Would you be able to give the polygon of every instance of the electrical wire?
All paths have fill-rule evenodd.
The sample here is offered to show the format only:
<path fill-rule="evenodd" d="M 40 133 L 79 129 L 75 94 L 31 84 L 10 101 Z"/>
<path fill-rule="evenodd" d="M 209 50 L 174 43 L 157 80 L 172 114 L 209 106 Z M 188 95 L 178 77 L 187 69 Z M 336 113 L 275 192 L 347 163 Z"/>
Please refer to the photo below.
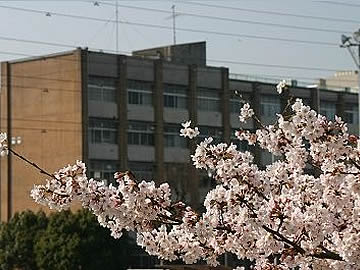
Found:
<path fill-rule="evenodd" d="M 312 19 L 326 21 L 333 21 L 349 23 L 359 23 L 360 21 L 358 20 L 347 19 L 341 18 L 334 18 L 328 17 L 316 16 L 297 14 L 291 13 L 279 12 L 264 10 L 253 9 L 234 7 L 220 5 L 201 3 L 190 1 L 176 1 L 184 4 L 189 5 L 193 5 L 207 7 L 217 8 L 230 10 L 243 11 L 251 13 L 264 14 L 270 15 L 285 16 L 299 18 L 308 19 Z M 104 4 L 113 5 L 109 3 L 104 3 Z"/>
<path fill-rule="evenodd" d="M 184 12 L 176 12 L 176 16 L 186 16 L 206 19 L 232 22 L 249 24 L 260 25 L 271 27 L 276 27 L 292 29 L 301 30 L 313 31 L 324 32 L 344 34 L 345 33 L 351 33 L 344 30 L 337 30 L 320 28 L 308 27 L 293 25 L 274 23 L 248 20 L 229 18 L 214 16 L 197 14 Z M 160 9 L 141 7 L 119 4 L 117 6 L 131 9 L 162 13 L 171 14 L 171 11 Z M 98 3 L 104 3 L 103 1 Z M 108 4 L 112 6 L 114 4 Z"/>
<path fill-rule="evenodd" d="M 226 37 L 232 37 L 245 38 L 265 40 L 278 41 L 284 42 L 304 44 L 317 45 L 330 46 L 337 47 L 340 45 L 337 43 L 328 42 L 322 41 L 304 40 L 285 38 L 279 38 L 267 36 L 252 35 L 246 34 L 240 34 L 224 32 L 210 30 L 206 30 L 186 28 L 182 28 L 178 27 L 177 31 L 189 32 L 194 33 L 199 33 L 215 35 Z M 6 6 L 0 5 L 0 8 L 15 10 L 19 11 L 35 13 L 40 14 L 49 14 L 64 17 L 101 22 L 105 22 L 109 20 L 98 18 L 78 15 L 74 15 L 55 12 L 51 12 L 38 10 Z M 114 21 L 110 22 L 116 23 L 139 26 L 149 28 L 168 30 L 173 31 L 172 27 L 162 25 L 145 23 L 134 22 L 126 21 L 120 21 L 118 22 Z"/>
<path fill-rule="evenodd" d="M 339 5 L 343 6 L 356 7 L 360 7 L 360 5 L 359 4 L 347 3 L 343 2 L 331 1 L 314 1 L 316 2 L 328 4 Z"/>
<path fill-rule="evenodd" d="M 254 66 L 269 67 L 273 68 L 294 69 L 304 70 L 321 71 L 327 71 L 334 72 L 338 71 L 338 69 L 332 68 L 320 68 L 308 67 L 300 66 L 286 65 L 270 64 L 256 63 L 237 61 L 229 60 L 207 59 L 206 60 L 206 61 L 216 63 L 223 63 L 234 64 L 245 65 Z M 62 47 L 63 44 L 67 47 L 72 47 L 70 46 L 72 45 L 47 42 L 31 40 L 27 40 L 9 37 L 0 36 L 0 40 L 4 40 L 11 41 L 29 43 L 38 44 L 42 44 L 47 43 L 45 44 L 51 46 Z M 0 53 L 8 54 L 12 54 L 11 53 L 5 52 L 0 51 Z M 70 60 L 63 59 L 63 61 L 76 61 L 68 59 Z M 105 64 L 111 65 L 111 63 L 102 62 Z M 46 56 L 39 56 L 44 58 L 45 59 L 48 57 Z M 120 51 L 123 52 L 128 53 L 130 52 Z M 192 56 L 191 59 L 195 59 Z M 201 59 L 199 58 L 199 60 L 203 60 Z"/>

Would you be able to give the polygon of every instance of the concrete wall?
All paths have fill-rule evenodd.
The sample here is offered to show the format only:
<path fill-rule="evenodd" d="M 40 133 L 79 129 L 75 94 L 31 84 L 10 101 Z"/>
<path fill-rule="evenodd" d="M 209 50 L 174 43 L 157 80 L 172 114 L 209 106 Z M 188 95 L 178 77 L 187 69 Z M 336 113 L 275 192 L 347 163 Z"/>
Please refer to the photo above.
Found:
<path fill-rule="evenodd" d="M 150 162 L 154 162 L 155 158 L 155 147 L 153 146 L 133 145 L 128 145 L 128 160 L 131 161 Z"/>
<path fill-rule="evenodd" d="M 188 120 L 189 120 L 189 115 L 188 110 L 181 109 L 165 108 L 164 109 L 164 122 L 169 123 L 174 123 L 179 124 L 179 129 L 180 127 L 180 123 L 182 123 Z"/>
<path fill-rule="evenodd" d="M 96 76 L 117 77 L 118 72 L 117 69 L 117 60 L 116 55 L 93 52 L 89 52 L 88 57 L 88 71 L 89 75 Z"/>
<path fill-rule="evenodd" d="M 175 147 L 170 147 L 172 148 L 164 148 L 164 161 L 167 162 L 183 163 L 187 163 L 189 160 L 190 155 L 190 151 L 187 149 Z"/>
<path fill-rule="evenodd" d="M 88 113 L 89 117 L 93 117 L 112 118 L 117 118 L 118 116 L 117 104 L 108 102 L 107 103 L 89 100 L 88 103 Z"/>
<path fill-rule="evenodd" d="M 229 86 L 230 90 L 234 91 L 236 90 L 242 93 L 251 93 L 252 91 L 252 82 L 248 82 L 233 80 L 229 80 Z"/>
<path fill-rule="evenodd" d="M 29 61 L 9 63 L 8 73 L 3 72 L 2 82 L 8 80 L 9 84 L 3 83 L 1 91 L 1 130 L 10 132 L 10 136 L 21 136 L 22 144 L 14 145 L 13 149 L 37 164 L 45 170 L 51 173 L 68 164 L 72 164 L 78 159 L 82 159 L 82 136 L 83 130 L 81 109 L 81 70 L 80 51 L 75 51 L 68 54 Z M 29 192 L 35 183 L 44 183 L 45 176 L 40 174 L 37 170 L 12 155 L 1 159 L 1 219 L 6 220 L 16 212 L 28 209 L 37 210 L 41 207 L 30 199 Z M 11 130 L 7 130 L 8 106 L 7 99 L 9 90 L 11 94 L 10 109 Z M 7 70 L 7 63 L 2 63 L 2 69 Z M 6 173 L 10 164 L 11 170 L 10 174 Z"/>
<path fill-rule="evenodd" d="M 107 143 L 99 144 L 91 144 L 90 142 L 89 147 L 89 158 L 92 159 L 114 160 L 119 160 L 118 145 L 116 144 L 105 144 Z"/>
<path fill-rule="evenodd" d="M 128 57 L 127 60 L 127 79 L 137 80 L 146 81 L 153 81 L 154 77 L 154 72 L 153 68 L 154 64 L 152 60 L 142 59 L 143 58 Z"/>
<path fill-rule="evenodd" d="M 188 67 L 186 66 L 182 66 L 164 62 L 163 67 L 163 79 L 164 83 L 174 84 L 183 85 L 188 85 Z"/>
<path fill-rule="evenodd" d="M 198 68 L 197 69 L 197 86 L 200 87 L 212 88 L 221 89 L 221 69 L 217 68 L 204 67 L 200 67 Z"/>
<path fill-rule="evenodd" d="M 144 106 L 140 105 L 128 104 L 127 107 L 128 119 L 131 120 L 146 121 L 153 122 L 154 120 L 154 108 L 151 106 Z"/>
<path fill-rule="evenodd" d="M 221 127 L 222 125 L 222 116 L 220 112 L 206 111 L 198 111 L 198 123 L 199 125 L 212 126 Z"/>

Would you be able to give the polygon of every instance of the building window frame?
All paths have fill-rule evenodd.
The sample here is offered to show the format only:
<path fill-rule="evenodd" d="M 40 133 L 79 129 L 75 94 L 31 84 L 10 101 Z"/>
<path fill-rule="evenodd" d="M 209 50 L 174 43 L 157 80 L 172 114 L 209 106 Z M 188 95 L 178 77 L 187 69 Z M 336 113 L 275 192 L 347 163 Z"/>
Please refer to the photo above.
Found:
<path fill-rule="evenodd" d="M 187 145 L 187 140 L 179 135 L 180 129 L 181 128 L 177 125 L 173 124 L 165 124 L 164 127 L 164 147 L 169 148 L 187 148 L 188 144 Z"/>
<path fill-rule="evenodd" d="M 119 162 L 115 160 L 102 160 L 94 159 L 89 161 L 89 164 L 88 173 L 90 177 L 96 180 L 105 180 L 107 184 L 111 183 L 115 183 L 114 174 L 116 172 L 119 170 Z"/>
<path fill-rule="evenodd" d="M 89 121 L 89 139 L 90 143 L 97 144 L 117 144 L 118 139 L 118 135 L 117 122 L 118 121 L 110 119 L 90 118 Z"/>
<path fill-rule="evenodd" d="M 90 76 L 89 78 L 88 85 L 88 99 L 91 101 L 106 102 L 111 103 L 115 103 L 117 102 L 116 95 L 116 79 L 112 78 L 98 77 L 94 76 Z"/>
<path fill-rule="evenodd" d="M 358 106 L 357 104 L 353 104 L 347 103 L 345 104 L 344 113 L 344 121 L 349 124 L 359 124 L 359 119 Z"/>
<path fill-rule="evenodd" d="M 137 162 L 133 161 L 128 163 L 129 168 L 134 174 L 137 180 L 146 180 L 153 179 L 155 170 L 154 167 L 155 167 L 153 163 L 149 162 Z"/>
<path fill-rule="evenodd" d="M 335 119 L 335 116 L 337 113 L 336 103 L 329 101 L 321 100 L 320 103 L 320 114 L 325 116 L 328 120 L 332 120 Z"/>
<path fill-rule="evenodd" d="M 168 108 L 181 109 L 187 109 L 187 88 L 186 86 L 170 84 L 164 84 L 164 90 L 163 94 L 164 98 L 164 107 Z"/>
<path fill-rule="evenodd" d="M 237 146 L 237 150 L 241 152 L 249 151 L 250 147 L 248 141 L 244 140 L 239 140 L 235 135 L 236 131 L 239 131 L 236 129 L 232 129 L 230 138 L 230 142 Z"/>
<path fill-rule="evenodd" d="M 154 131 L 154 124 L 149 122 L 135 121 L 129 121 L 128 126 L 128 144 L 131 145 L 153 146 L 155 145 Z"/>
<path fill-rule="evenodd" d="M 219 143 L 222 141 L 223 137 L 223 130 L 221 127 L 207 126 L 198 126 L 200 133 L 197 138 L 198 138 L 198 140 L 202 141 L 206 138 L 211 137 L 213 138 L 213 143 Z"/>
<path fill-rule="evenodd" d="M 127 83 L 127 101 L 129 105 L 153 106 L 153 101 L 152 84 L 151 82 L 132 80 L 128 80 Z"/>
<path fill-rule="evenodd" d="M 261 95 L 260 100 L 260 112 L 261 116 L 270 117 L 275 117 L 275 115 L 281 113 L 281 105 L 279 96 L 271 95 Z"/>
<path fill-rule="evenodd" d="M 221 111 L 220 100 L 220 94 L 219 90 L 215 89 L 205 88 L 198 88 L 197 91 L 197 106 L 199 111 L 208 111 L 219 112 Z"/>

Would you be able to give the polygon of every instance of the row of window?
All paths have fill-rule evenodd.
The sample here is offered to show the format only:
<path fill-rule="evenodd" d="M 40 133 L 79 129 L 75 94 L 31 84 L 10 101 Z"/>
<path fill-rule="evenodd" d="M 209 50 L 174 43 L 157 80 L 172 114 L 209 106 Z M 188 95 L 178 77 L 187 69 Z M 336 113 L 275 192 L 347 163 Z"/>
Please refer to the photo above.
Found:
<path fill-rule="evenodd" d="M 88 170 L 89 177 L 93 178 L 97 180 L 105 180 L 106 184 L 115 183 L 114 176 L 115 172 L 119 171 L 120 166 L 119 165 L 119 161 L 113 160 L 90 160 Z M 154 169 L 154 164 L 145 162 L 129 162 L 128 167 L 136 177 L 139 181 L 144 179 L 148 180 L 153 179 Z"/>
<path fill-rule="evenodd" d="M 344 121 L 350 124 L 358 124 L 359 122 L 358 108 L 357 104 L 345 104 L 344 113 Z M 321 101 L 320 104 L 320 114 L 321 114 L 327 117 L 327 119 L 334 119 L 337 112 L 336 103 L 332 102 Z"/>
<path fill-rule="evenodd" d="M 89 139 L 90 143 L 96 144 L 105 143 L 113 144 L 117 144 L 118 131 L 116 126 L 117 122 L 114 120 L 97 119 L 91 118 L 89 121 Z M 147 145 L 151 146 L 155 145 L 154 136 L 154 127 L 152 123 L 146 122 L 134 121 L 130 121 L 128 125 L 128 144 L 133 145 Z M 173 125 L 169 124 L 164 126 L 164 141 L 165 147 L 176 147 L 187 148 L 187 142 L 184 138 L 179 136 L 179 132 L 180 128 L 179 125 Z"/>
<path fill-rule="evenodd" d="M 107 102 L 116 102 L 116 80 L 111 78 L 89 77 L 88 86 L 89 96 L 89 100 L 93 100 Z M 153 102 L 152 90 L 153 86 L 151 82 L 127 80 L 128 94 L 128 104 L 148 106 L 152 106 Z M 164 107 L 172 108 L 187 109 L 187 87 L 179 85 L 164 84 Z M 197 109 L 203 111 L 210 111 L 221 112 L 221 102 L 219 92 L 213 89 L 203 88 L 197 88 Z M 272 117 L 281 112 L 281 107 L 279 95 L 262 95 L 260 98 L 260 112 L 261 116 Z M 359 123 L 358 114 L 358 109 L 356 104 L 346 104 L 344 115 L 344 120 L 350 124 L 355 124 Z M 329 119 L 333 119 L 336 114 L 336 105 L 334 102 L 320 101 L 320 113 L 324 115 Z M 230 112 L 238 114 L 244 102 L 250 98 L 245 96 L 245 99 L 239 98 L 234 98 L 230 100 Z M 302 101 L 309 106 L 309 100 L 305 99 Z"/>
<path fill-rule="evenodd" d="M 91 100 L 107 102 L 116 102 L 116 82 L 114 79 L 93 77 L 89 77 L 88 84 L 88 99 Z"/>
<path fill-rule="evenodd" d="M 118 171 L 119 169 L 119 163 L 118 161 L 110 160 L 90 160 L 88 168 L 88 172 L 90 177 L 98 180 L 105 180 L 107 184 L 116 182 L 114 180 L 114 173 Z"/>
<path fill-rule="evenodd" d="M 116 80 L 111 78 L 103 79 L 105 78 L 91 77 L 90 76 L 88 84 L 88 96 L 89 100 L 105 102 L 116 102 Z M 152 83 L 142 81 L 128 80 L 127 82 L 128 104 L 148 106 L 152 106 L 152 91 L 153 87 Z M 179 85 L 164 84 L 164 90 L 163 94 L 164 102 L 164 107 L 172 108 L 187 109 L 187 87 Z M 210 111 L 220 111 L 220 99 L 219 94 L 216 90 L 212 89 L 198 88 L 198 106 L 199 110 Z"/>
<path fill-rule="evenodd" d="M 118 131 L 116 126 L 117 122 L 114 120 L 97 119 L 91 118 L 89 121 L 89 137 L 90 143 L 95 144 L 107 143 L 112 144 L 117 144 Z M 155 144 L 154 130 L 155 130 L 153 123 L 136 121 L 130 121 L 128 124 L 128 145 L 137 145 L 154 146 Z M 179 136 L 179 132 L 180 128 L 179 125 L 173 124 L 166 124 L 164 127 L 164 147 L 171 147 L 188 148 L 188 141 L 183 137 Z M 214 142 L 217 143 L 221 142 L 223 133 L 221 128 L 205 126 L 199 126 L 200 131 L 199 140 L 203 140 L 205 138 L 210 136 L 214 138 Z M 232 130 L 232 141 L 238 143 L 234 136 L 235 130 Z M 241 150 L 246 150 L 242 145 Z"/>

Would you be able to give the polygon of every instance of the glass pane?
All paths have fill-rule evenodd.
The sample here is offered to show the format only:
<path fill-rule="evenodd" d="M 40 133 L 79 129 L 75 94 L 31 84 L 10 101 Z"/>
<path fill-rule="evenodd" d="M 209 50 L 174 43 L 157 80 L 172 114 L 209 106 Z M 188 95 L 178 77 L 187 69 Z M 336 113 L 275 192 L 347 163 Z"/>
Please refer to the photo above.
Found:
<path fill-rule="evenodd" d="M 94 138 L 93 142 L 96 143 L 101 143 L 101 131 L 99 130 L 94 130 L 93 133 L 94 134 Z"/>
<path fill-rule="evenodd" d="M 176 106 L 176 101 L 175 103 L 176 98 L 177 97 L 173 96 L 164 95 L 164 106 L 167 107 L 175 108 Z"/>
<path fill-rule="evenodd" d="M 89 96 L 89 100 L 100 101 L 101 99 L 101 89 L 97 87 L 95 87 L 89 86 L 88 90 L 89 90 L 88 94 Z"/>
<path fill-rule="evenodd" d="M 142 96 L 142 104 L 147 105 L 152 105 L 152 94 L 150 93 L 143 93 Z"/>
<path fill-rule="evenodd" d="M 116 102 L 116 98 L 115 91 L 113 90 L 108 89 L 104 89 L 103 92 L 103 100 L 109 102 Z"/>
<path fill-rule="evenodd" d="M 139 97 L 139 93 L 135 92 L 130 92 L 129 90 L 128 95 L 128 104 L 140 104 Z"/>

